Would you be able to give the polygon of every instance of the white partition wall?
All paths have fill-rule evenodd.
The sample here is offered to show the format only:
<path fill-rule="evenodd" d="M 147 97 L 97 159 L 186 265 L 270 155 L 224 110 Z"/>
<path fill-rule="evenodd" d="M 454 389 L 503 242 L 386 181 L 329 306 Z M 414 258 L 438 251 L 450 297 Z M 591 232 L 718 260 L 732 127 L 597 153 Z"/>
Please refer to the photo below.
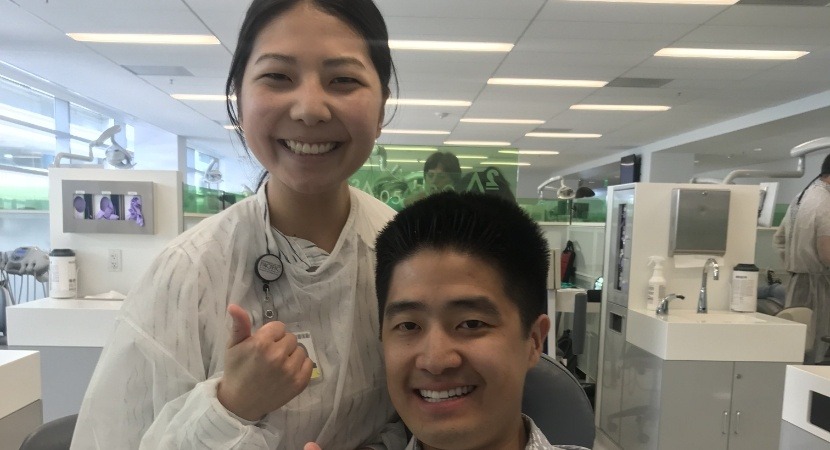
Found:
<path fill-rule="evenodd" d="M 157 171 L 69 168 L 51 168 L 49 175 L 50 233 L 51 248 L 68 248 L 75 251 L 79 270 L 78 297 L 114 290 L 126 294 L 135 282 L 149 267 L 155 257 L 167 243 L 183 231 L 182 196 L 182 175 L 176 171 Z M 150 235 L 98 233 L 85 233 L 63 232 L 63 208 L 69 206 L 63 204 L 61 194 L 63 180 L 153 182 L 154 233 Z M 109 271 L 108 260 L 109 250 L 121 250 L 122 268 L 120 272 Z"/>

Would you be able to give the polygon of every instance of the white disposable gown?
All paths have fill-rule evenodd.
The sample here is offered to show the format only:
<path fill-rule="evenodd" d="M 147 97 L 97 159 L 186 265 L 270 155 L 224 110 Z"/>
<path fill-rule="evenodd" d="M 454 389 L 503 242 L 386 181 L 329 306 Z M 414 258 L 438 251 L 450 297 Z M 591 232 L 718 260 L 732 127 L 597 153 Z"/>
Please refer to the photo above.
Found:
<path fill-rule="evenodd" d="M 312 271 L 298 257 L 298 240 L 287 239 L 270 226 L 264 189 L 194 227 L 174 240 L 155 261 L 154 266 L 127 296 L 113 336 L 103 352 L 81 407 L 71 449 L 275 449 L 300 450 L 306 442 L 315 441 L 325 450 L 348 450 L 363 447 L 399 449 L 406 445 L 404 431 L 387 396 L 379 333 L 374 278 L 374 240 L 377 233 L 395 212 L 364 192 L 351 188 L 351 211 L 333 251 Z M 270 252 L 279 253 L 286 270 L 280 279 L 270 284 L 279 320 L 311 333 L 323 376 L 285 406 L 255 423 L 240 419 L 225 409 L 216 398 L 217 383 L 223 372 L 223 360 L 231 324 L 225 308 L 235 302 L 251 313 L 255 330 L 262 325 L 263 284 L 254 274 L 254 263 L 266 250 L 266 233 Z"/>
<path fill-rule="evenodd" d="M 794 200 L 789 207 L 781 224 L 774 236 L 774 244 L 782 253 L 786 270 L 792 274 L 788 287 L 786 307 L 810 307 L 813 311 L 808 341 L 807 363 L 819 362 L 823 360 L 828 345 L 821 340 L 822 336 L 830 335 L 830 268 L 823 263 L 819 257 L 817 246 L 817 236 L 830 236 L 830 185 L 817 179 L 804 193 L 800 205 Z"/>

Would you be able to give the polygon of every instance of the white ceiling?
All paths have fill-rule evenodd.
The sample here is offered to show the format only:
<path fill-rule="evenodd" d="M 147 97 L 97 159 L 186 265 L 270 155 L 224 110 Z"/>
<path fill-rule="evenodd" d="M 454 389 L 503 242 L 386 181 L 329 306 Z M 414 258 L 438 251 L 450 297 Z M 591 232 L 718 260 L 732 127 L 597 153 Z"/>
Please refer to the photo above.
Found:
<path fill-rule="evenodd" d="M 526 159 L 534 165 L 521 172 L 541 176 L 590 168 L 593 162 L 624 152 L 668 149 L 699 154 L 735 155 L 728 162 L 737 165 L 786 158 L 788 149 L 802 142 L 830 134 L 830 6 L 781 6 L 741 4 L 730 6 L 691 6 L 532 0 L 376 0 L 386 18 L 391 39 L 412 39 L 505 42 L 516 44 L 510 53 L 393 52 L 400 82 L 400 98 L 458 99 L 474 102 L 471 107 L 399 107 L 389 128 L 447 130 L 450 136 L 382 135 L 380 143 L 439 145 L 446 139 L 509 141 L 515 148 L 559 150 L 561 155 Z M 232 145 L 222 102 L 175 101 L 170 93 L 222 94 L 239 24 L 249 1 L 207 0 L 0 0 L 0 61 L 53 82 L 57 86 L 174 133 L 192 138 L 217 152 L 236 157 L 238 146 Z M 154 46 L 78 43 L 65 36 L 67 32 L 213 34 L 221 40 L 221 46 Z M 810 51 L 808 55 L 794 61 L 689 60 L 653 57 L 654 51 L 671 46 Z M 671 79 L 660 88 L 551 88 L 486 85 L 490 77 L 560 78 L 610 81 L 621 76 Z M 603 134 L 601 139 L 549 139 L 524 137 L 534 125 L 486 125 L 459 123 L 461 117 L 545 119 L 544 128 Z M 568 106 L 577 103 L 663 104 L 673 108 L 663 113 L 572 111 Z M 194 76 L 137 76 L 121 66 L 182 66 Z M 781 1 L 791 5 L 798 0 Z"/>

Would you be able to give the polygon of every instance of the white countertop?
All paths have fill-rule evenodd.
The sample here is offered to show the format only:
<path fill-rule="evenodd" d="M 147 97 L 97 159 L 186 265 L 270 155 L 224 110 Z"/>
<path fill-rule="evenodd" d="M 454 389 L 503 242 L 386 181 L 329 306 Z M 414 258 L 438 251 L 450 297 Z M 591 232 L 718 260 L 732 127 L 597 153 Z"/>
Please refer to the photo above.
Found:
<path fill-rule="evenodd" d="M 111 300 L 65 299 L 45 298 L 8 307 L 6 311 L 8 335 L 8 346 L 51 346 L 74 347 L 103 347 L 113 330 L 115 321 L 123 302 Z"/>
<path fill-rule="evenodd" d="M 0 350 L 0 400 L 0 419 L 1 419 L 42 398 L 41 387 L 40 356 L 38 352 L 34 351 L 8 350 Z"/>
<path fill-rule="evenodd" d="M 830 396 L 830 366 L 808 366 L 795 365 L 787 367 L 786 373 L 782 414 L 782 419 L 830 443 L 830 433 L 814 425 L 809 422 L 809 410 L 811 391 Z"/>
<path fill-rule="evenodd" d="M 759 313 L 739 313 L 728 311 L 710 311 L 706 314 L 699 314 L 694 310 L 670 310 L 667 316 L 657 316 L 654 312 L 634 308 L 628 312 L 626 340 L 640 348 L 665 360 L 738 361 L 802 362 L 806 337 L 806 326 L 801 324 Z"/>

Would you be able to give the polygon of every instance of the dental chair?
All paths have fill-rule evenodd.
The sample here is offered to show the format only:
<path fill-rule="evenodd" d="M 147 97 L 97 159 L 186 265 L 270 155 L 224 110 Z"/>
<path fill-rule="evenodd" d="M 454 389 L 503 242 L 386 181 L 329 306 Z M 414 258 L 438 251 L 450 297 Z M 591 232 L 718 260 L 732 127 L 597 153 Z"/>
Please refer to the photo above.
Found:
<path fill-rule="evenodd" d="M 69 450 L 77 419 L 77 414 L 56 419 L 41 425 L 28 435 L 21 445 L 20 450 Z"/>
<path fill-rule="evenodd" d="M 594 413 L 588 398 L 578 380 L 563 366 L 547 355 L 543 354 L 536 366 L 529 371 L 526 377 L 521 410 L 534 421 L 550 442 L 556 445 L 577 445 L 592 449 L 595 438 Z M 77 419 L 76 414 L 49 421 L 36 428 L 22 443 L 20 450 L 69 450 Z"/>
<path fill-rule="evenodd" d="M 590 402 L 582 386 L 575 376 L 563 366 L 547 355 L 543 354 L 536 366 L 529 371 L 526 377 L 522 403 L 522 412 L 532 419 L 553 445 L 577 445 L 589 448 L 593 447 L 595 437 L 594 412 Z"/>

